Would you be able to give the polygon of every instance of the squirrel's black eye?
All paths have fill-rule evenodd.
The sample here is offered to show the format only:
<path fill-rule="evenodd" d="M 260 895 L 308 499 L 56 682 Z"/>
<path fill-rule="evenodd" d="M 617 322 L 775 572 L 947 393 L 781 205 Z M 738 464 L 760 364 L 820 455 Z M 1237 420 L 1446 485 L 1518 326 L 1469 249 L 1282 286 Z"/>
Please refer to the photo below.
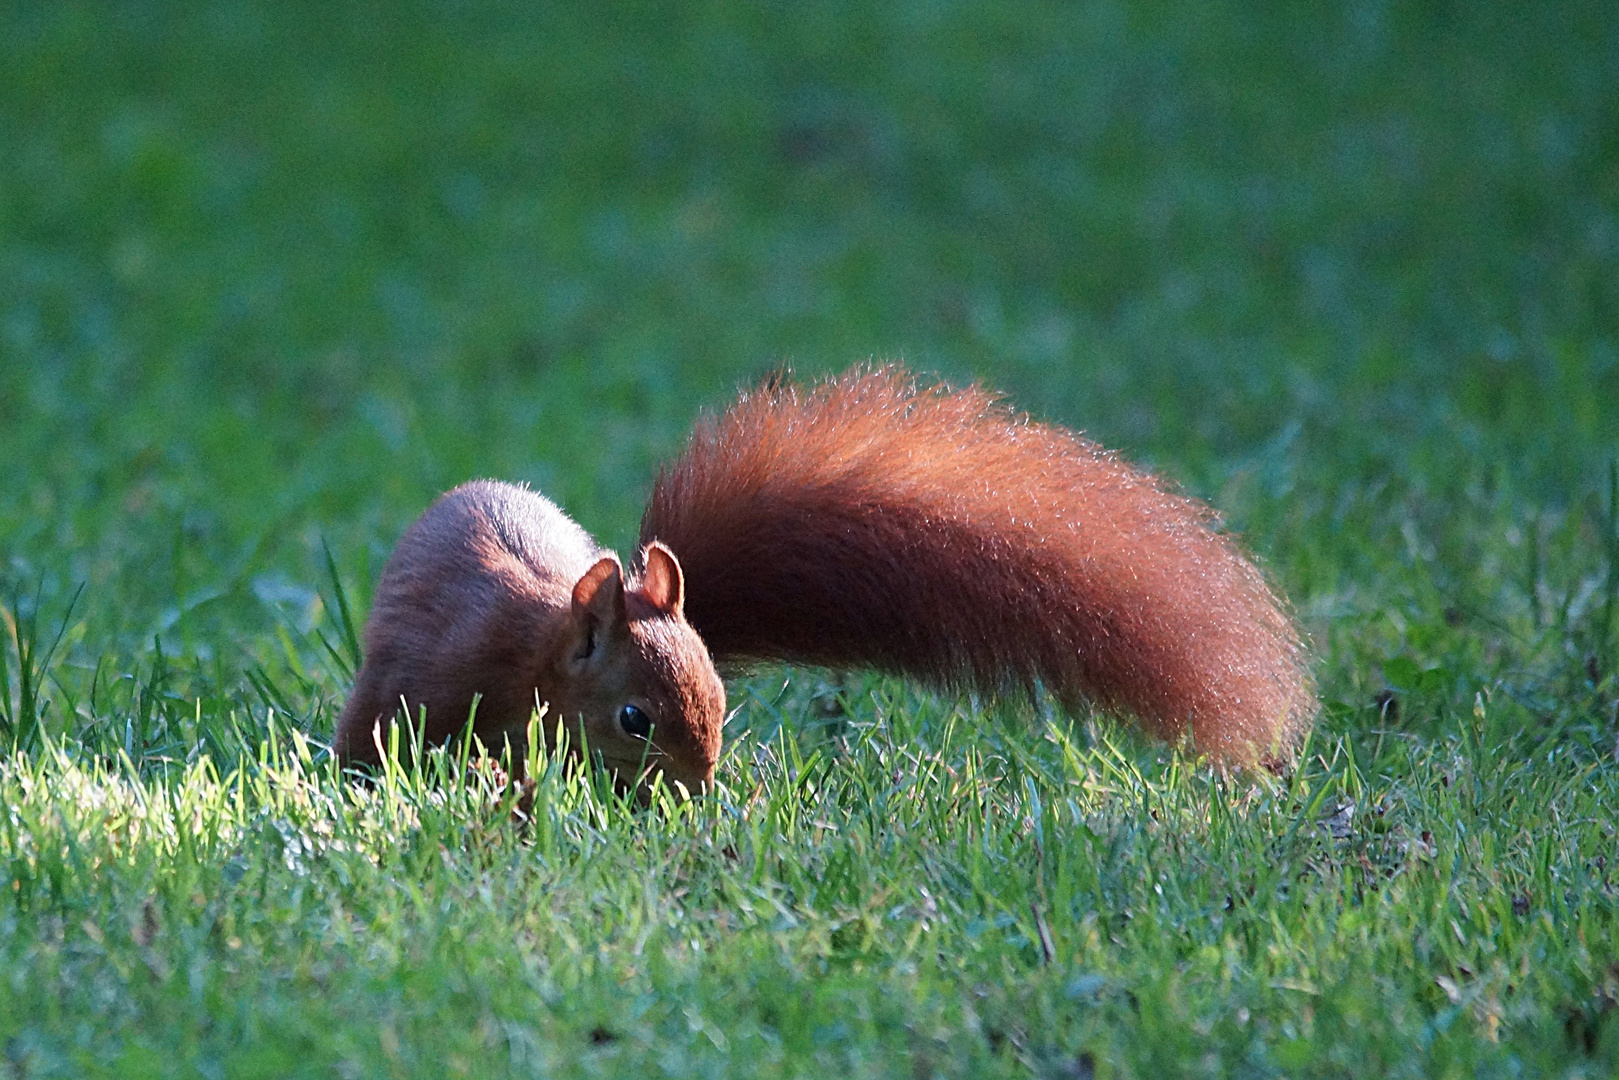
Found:
<path fill-rule="evenodd" d="M 644 738 L 649 735 L 652 725 L 651 720 L 644 711 L 634 705 L 625 704 L 620 711 L 618 719 L 623 730 L 631 736 Z"/>

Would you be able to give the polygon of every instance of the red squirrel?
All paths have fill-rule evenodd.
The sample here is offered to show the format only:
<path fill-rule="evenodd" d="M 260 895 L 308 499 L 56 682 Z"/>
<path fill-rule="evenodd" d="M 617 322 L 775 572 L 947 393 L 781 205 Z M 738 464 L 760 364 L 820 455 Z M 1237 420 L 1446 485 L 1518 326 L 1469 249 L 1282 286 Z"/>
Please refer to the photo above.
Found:
<path fill-rule="evenodd" d="M 553 504 L 518 487 L 477 481 L 446 494 L 407 531 L 385 569 L 366 631 L 367 656 L 337 727 L 336 750 L 344 760 L 375 760 L 373 726 L 390 722 L 402 699 L 414 715 L 426 705 L 428 740 L 442 740 L 463 726 L 478 692 L 474 730 L 485 737 L 522 728 L 538 700 L 579 728 L 622 780 L 646 765 L 695 790 L 712 782 L 726 702 L 714 661 L 767 660 L 877 669 L 948 688 L 1014 693 L 1042 685 L 1070 710 L 1090 705 L 1136 718 L 1149 732 L 1171 741 L 1190 735 L 1195 748 L 1226 767 L 1284 759 L 1318 711 L 1300 633 L 1263 576 L 1216 527 L 1215 512 L 1071 431 L 1031 420 L 982 387 L 923 386 L 901 368 L 858 369 L 811 387 L 776 382 L 745 393 L 721 416 L 700 422 L 681 456 L 658 476 L 641 526 L 639 554 L 629 574 Z"/>
<path fill-rule="evenodd" d="M 387 728 L 400 710 L 423 723 L 422 736 L 427 743 L 442 743 L 467 726 L 490 748 L 523 741 L 531 712 L 544 703 L 548 717 L 565 717 L 572 730 L 621 777 L 634 777 L 645 767 L 659 768 L 694 791 L 710 783 L 719 754 L 726 693 L 705 647 L 682 615 L 683 585 L 679 562 L 662 544 L 647 545 L 637 577 L 628 579 L 617 556 L 602 549 L 552 502 L 520 486 L 475 480 L 444 494 L 404 533 L 382 574 L 365 631 L 365 656 L 351 696 L 338 720 L 333 749 L 344 763 L 377 762 Z"/>

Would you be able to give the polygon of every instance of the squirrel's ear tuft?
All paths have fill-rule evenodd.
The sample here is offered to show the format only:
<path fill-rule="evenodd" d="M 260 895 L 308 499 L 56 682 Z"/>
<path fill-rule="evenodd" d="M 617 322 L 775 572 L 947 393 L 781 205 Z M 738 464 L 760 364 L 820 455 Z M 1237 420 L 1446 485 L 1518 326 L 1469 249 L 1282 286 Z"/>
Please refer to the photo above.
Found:
<path fill-rule="evenodd" d="M 640 588 L 643 595 L 654 607 L 665 614 L 677 617 L 682 616 L 684 587 L 682 570 L 678 560 L 670 549 L 659 541 L 651 541 L 642 553 L 645 569 Z"/>
<path fill-rule="evenodd" d="M 626 621 L 623 587 L 622 567 L 616 555 L 608 554 L 595 563 L 573 586 L 572 603 L 575 615 L 581 616 L 588 615 L 608 625 L 617 625 Z"/>

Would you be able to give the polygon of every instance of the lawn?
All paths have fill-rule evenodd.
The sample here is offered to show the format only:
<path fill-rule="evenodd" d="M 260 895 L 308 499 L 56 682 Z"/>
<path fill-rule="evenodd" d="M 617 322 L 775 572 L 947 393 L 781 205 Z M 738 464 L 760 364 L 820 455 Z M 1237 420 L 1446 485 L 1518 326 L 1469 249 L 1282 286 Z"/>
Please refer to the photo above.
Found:
<path fill-rule="evenodd" d="M 495 3 L 21 3 L 0 4 L 0 1040 L 7 1076 L 1601 1077 L 1619 1068 L 1619 8 L 1603 0 L 1241 5 L 1138 2 L 526 5 Z M 1291 773 L 1223 777 L 1107 718 L 943 695 L 857 672 L 763 669 L 732 679 L 732 745 L 716 796 L 640 812 L 562 761 L 541 761 L 533 827 L 515 827 L 499 789 L 450 753 L 360 787 L 338 776 L 324 749 L 357 659 L 353 636 L 394 539 L 436 493 L 475 475 L 531 482 L 624 552 L 655 472 L 697 417 L 786 360 L 805 378 L 873 357 L 1000 388 L 1035 416 L 1082 429 L 1214 504 L 1294 605 L 1312 642 L 1324 713 Z"/>

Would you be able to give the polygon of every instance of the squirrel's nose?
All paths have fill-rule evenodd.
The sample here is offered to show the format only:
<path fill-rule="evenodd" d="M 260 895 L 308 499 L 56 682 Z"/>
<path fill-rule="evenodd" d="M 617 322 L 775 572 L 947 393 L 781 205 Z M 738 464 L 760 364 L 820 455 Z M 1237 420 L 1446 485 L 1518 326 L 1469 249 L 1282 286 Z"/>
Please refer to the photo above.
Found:
<path fill-rule="evenodd" d="M 665 775 L 670 787 L 677 791 L 683 788 L 688 796 L 700 796 L 712 789 L 714 781 L 714 767 L 711 763 L 688 769 L 665 769 Z"/>

